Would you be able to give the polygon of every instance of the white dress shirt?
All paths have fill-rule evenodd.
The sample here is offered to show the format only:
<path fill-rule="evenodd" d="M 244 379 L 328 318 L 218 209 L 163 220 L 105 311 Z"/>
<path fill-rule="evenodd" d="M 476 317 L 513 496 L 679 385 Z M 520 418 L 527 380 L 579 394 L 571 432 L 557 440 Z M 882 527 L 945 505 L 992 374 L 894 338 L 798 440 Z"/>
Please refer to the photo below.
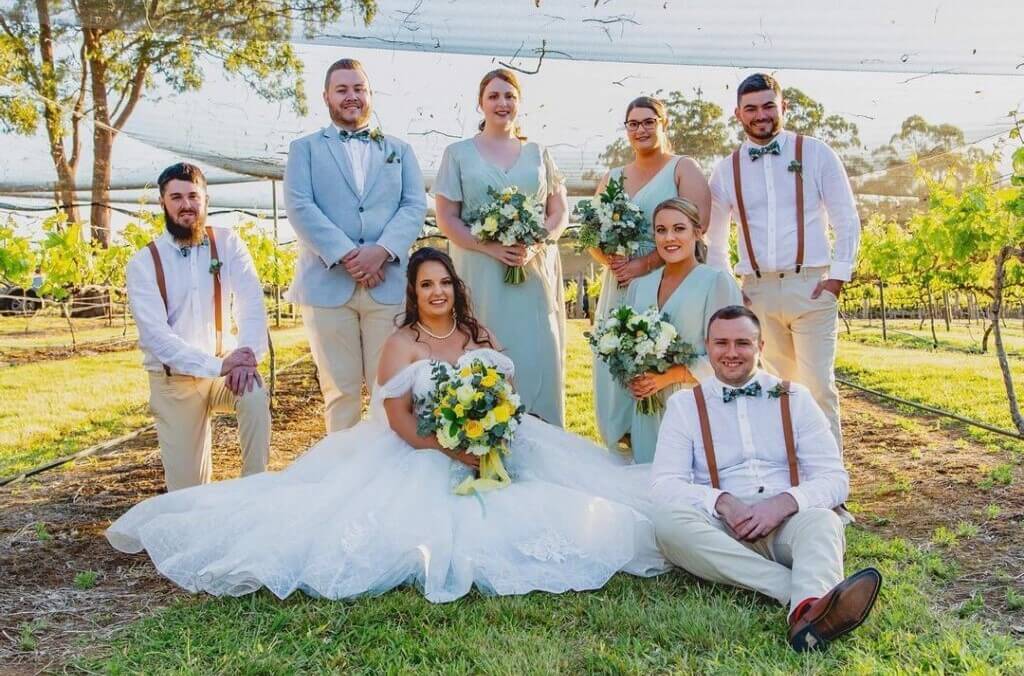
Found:
<path fill-rule="evenodd" d="M 828 278 L 849 281 L 855 268 L 860 236 L 860 221 L 850 183 L 841 161 L 828 145 L 814 137 L 804 137 L 802 166 L 805 209 L 805 241 L 803 266 L 808 267 L 829 267 Z M 776 138 L 780 146 L 780 155 L 765 154 L 755 161 L 750 158 L 748 150 L 755 146 L 746 140 L 739 149 L 743 195 L 751 241 L 759 268 L 764 272 L 786 272 L 795 270 L 797 249 L 796 188 L 790 165 L 795 159 L 795 133 L 783 130 Z M 730 221 L 740 223 L 735 194 L 731 154 L 719 162 L 711 176 L 712 207 L 707 237 L 708 263 L 725 271 L 730 271 L 729 250 Z M 738 238 L 740 258 L 736 268 L 738 274 L 752 274 L 753 270 L 741 232 Z M 834 240 L 834 255 L 827 230 L 830 223 Z"/>
<path fill-rule="evenodd" d="M 349 160 L 358 193 L 362 195 L 364 191 L 366 175 L 369 164 L 371 152 L 382 152 L 377 143 L 371 139 L 367 142 L 354 140 L 342 142 L 342 146 Z M 390 261 L 397 260 L 397 255 L 384 245 L 379 245 L 387 251 Z M 340 143 L 340 134 L 343 128 L 332 123 L 339 135 Z M 357 132 L 369 127 L 361 127 Z"/>
<path fill-rule="evenodd" d="M 188 257 L 181 254 L 181 248 L 166 231 L 156 241 L 165 277 L 168 299 L 167 310 L 159 293 L 152 254 L 147 247 L 137 251 L 127 265 L 127 291 L 132 312 L 139 331 L 139 345 L 144 354 L 143 364 L 147 371 L 162 372 L 165 364 L 175 374 L 211 378 L 220 376 L 222 357 L 215 355 L 216 341 L 213 295 L 213 276 L 210 271 L 211 249 L 209 245 L 191 247 Z M 243 241 L 228 228 L 214 228 L 216 243 L 222 266 L 220 270 L 223 326 L 222 346 L 225 356 L 237 347 L 250 347 L 259 361 L 267 350 L 267 322 L 263 299 L 263 290 L 250 255 Z M 231 333 L 231 316 L 237 329 L 237 337 Z"/>
<path fill-rule="evenodd" d="M 790 403 L 798 465 L 799 486 L 791 486 L 779 401 L 767 395 L 782 380 L 760 369 L 744 386 L 755 381 L 761 383 L 762 391 L 759 397 L 739 396 L 727 403 L 722 399 L 724 384 L 713 376 L 701 381 L 707 407 L 721 489 L 712 489 L 694 396 L 691 390 L 680 391 L 669 399 L 660 429 L 652 470 L 653 501 L 662 507 L 683 506 L 697 507 L 716 518 L 715 504 L 721 494 L 727 492 L 746 502 L 767 498 L 785 492 L 792 496 L 801 510 L 813 507 L 833 509 L 847 500 L 849 479 L 826 418 L 806 388 L 798 384 L 790 384 Z"/>

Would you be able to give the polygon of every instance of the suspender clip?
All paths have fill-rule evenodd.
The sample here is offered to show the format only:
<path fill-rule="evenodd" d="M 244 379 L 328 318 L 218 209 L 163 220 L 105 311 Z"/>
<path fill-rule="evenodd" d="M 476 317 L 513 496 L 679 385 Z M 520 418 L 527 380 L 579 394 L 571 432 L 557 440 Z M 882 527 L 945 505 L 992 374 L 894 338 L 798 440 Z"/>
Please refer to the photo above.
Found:
<path fill-rule="evenodd" d="M 760 279 L 761 278 L 761 274 L 759 270 L 757 269 L 754 270 L 754 271 L 756 278 Z"/>
<path fill-rule="evenodd" d="M 798 273 L 800 273 L 802 265 L 798 264 L 797 263 L 795 272 Z"/>

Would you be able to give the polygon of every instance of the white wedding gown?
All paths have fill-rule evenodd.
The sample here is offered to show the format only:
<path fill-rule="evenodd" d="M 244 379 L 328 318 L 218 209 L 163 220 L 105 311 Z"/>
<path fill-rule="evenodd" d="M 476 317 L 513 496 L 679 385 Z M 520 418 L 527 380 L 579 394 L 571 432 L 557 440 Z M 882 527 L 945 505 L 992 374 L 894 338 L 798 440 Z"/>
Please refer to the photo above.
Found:
<path fill-rule="evenodd" d="M 237 596 L 265 587 L 281 599 L 296 591 L 333 599 L 380 594 L 403 584 L 416 585 L 431 602 L 451 601 L 468 593 L 474 584 L 485 595 L 525 594 L 536 589 L 553 593 L 600 588 L 619 570 L 646 577 L 669 569 L 657 549 L 649 513 L 648 466 L 628 465 L 595 444 L 527 415 L 504 461 L 513 481 L 512 486 L 472 496 L 457 496 L 452 491 L 470 470 L 439 452 L 413 449 L 388 427 L 382 399 L 430 391 L 431 362 L 423 359 L 408 366 L 373 394 L 370 418 L 348 430 L 330 434 L 285 470 L 191 488 L 153 497 L 133 507 L 110 527 L 106 537 L 117 550 L 133 553 L 145 550 L 161 573 L 188 591 Z M 460 362 L 476 356 L 511 375 L 512 361 L 494 350 L 476 349 L 462 355 Z"/>

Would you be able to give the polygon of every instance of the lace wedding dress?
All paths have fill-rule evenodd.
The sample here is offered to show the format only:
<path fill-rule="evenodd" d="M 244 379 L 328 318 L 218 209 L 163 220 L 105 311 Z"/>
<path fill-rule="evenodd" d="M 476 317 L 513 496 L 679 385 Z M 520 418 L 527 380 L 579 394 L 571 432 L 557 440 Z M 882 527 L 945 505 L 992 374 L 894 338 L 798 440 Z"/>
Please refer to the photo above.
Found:
<path fill-rule="evenodd" d="M 379 594 L 401 585 L 416 585 L 431 602 L 453 601 L 469 592 L 474 583 L 483 594 L 522 594 L 537 590 L 555 593 L 600 588 L 619 570 L 647 577 L 669 567 L 657 550 L 649 512 L 648 467 L 628 465 L 591 442 L 527 415 L 504 461 L 514 483 L 509 487 L 472 496 L 457 496 L 452 491 L 470 470 L 437 451 L 413 449 L 389 428 L 381 402 L 409 391 L 423 395 L 431 389 L 431 360 L 412 363 L 375 391 L 369 419 L 348 430 L 330 434 L 286 469 L 154 496 L 132 508 L 107 530 L 107 538 L 118 550 L 133 553 L 145 550 L 161 573 L 188 591 L 237 596 L 265 587 L 282 599 L 298 589 L 313 596 L 340 598 Z M 458 362 L 478 357 L 511 376 L 512 361 L 494 350 L 478 349 L 465 353 Z"/>

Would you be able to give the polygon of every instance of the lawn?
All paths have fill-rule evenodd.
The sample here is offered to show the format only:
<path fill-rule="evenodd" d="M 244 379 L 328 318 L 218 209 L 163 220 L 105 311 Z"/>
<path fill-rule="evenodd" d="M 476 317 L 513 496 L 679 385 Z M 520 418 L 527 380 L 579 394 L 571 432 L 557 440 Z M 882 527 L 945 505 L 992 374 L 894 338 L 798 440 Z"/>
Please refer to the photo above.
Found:
<path fill-rule="evenodd" d="M 185 598 L 126 629 L 95 653 L 71 666 L 91 672 L 124 673 L 395 673 L 399 672 L 444 673 L 801 673 L 805 674 L 919 672 L 1024 673 L 1024 645 L 932 605 L 936 590 L 949 581 L 951 570 L 937 554 L 922 551 L 900 539 L 886 540 L 853 526 L 848 532 L 848 570 L 874 564 L 887 579 L 876 612 L 856 634 L 821 655 L 796 655 L 784 641 L 785 610 L 751 593 L 700 583 L 679 572 L 645 580 L 619 575 L 601 591 L 556 595 L 537 593 L 522 597 L 486 598 L 474 593 L 452 604 L 432 605 L 411 589 L 348 602 L 317 601 L 298 594 L 282 602 L 263 592 L 237 599 Z M 571 323 L 567 384 L 570 429 L 594 437 L 589 356 L 581 336 L 584 325 Z"/>
<path fill-rule="evenodd" d="M 840 339 L 876 345 L 922 349 L 933 349 L 931 331 L 927 321 L 921 329 L 918 320 L 900 320 L 887 321 L 887 340 L 883 341 L 880 321 L 875 320 L 870 323 L 862 320 L 850 320 L 851 332 L 847 333 L 845 324 L 840 322 Z M 940 350 L 964 351 L 981 354 L 982 339 L 985 327 L 979 323 L 969 324 L 960 319 L 951 324 L 950 330 L 946 331 L 944 322 L 936 321 L 936 336 Z M 1018 320 L 1010 320 L 1007 326 L 1001 328 L 1005 346 L 1009 353 L 1019 355 L 1024 354 L 1024 330 Z M 995 357 L 995 347 L 994 336 L 989 336 L 987 355 Z"/>
<path fill-rule="evenodd" d="M 74 452 L 145 425 L 151 420 L 147 407 L 148 393 L 147 377 L 141 366 L 141 354 L 136 349 L 67 359 L 36 362 L 0 369 L 0 390 L 3 394 L 3 405 L 0 409 L 0 477 L 12 475 L 52 459 Z M 280 364 L 284 365 L 306 350 L 303 329 L 290 327 L 273 333 Z"/>

